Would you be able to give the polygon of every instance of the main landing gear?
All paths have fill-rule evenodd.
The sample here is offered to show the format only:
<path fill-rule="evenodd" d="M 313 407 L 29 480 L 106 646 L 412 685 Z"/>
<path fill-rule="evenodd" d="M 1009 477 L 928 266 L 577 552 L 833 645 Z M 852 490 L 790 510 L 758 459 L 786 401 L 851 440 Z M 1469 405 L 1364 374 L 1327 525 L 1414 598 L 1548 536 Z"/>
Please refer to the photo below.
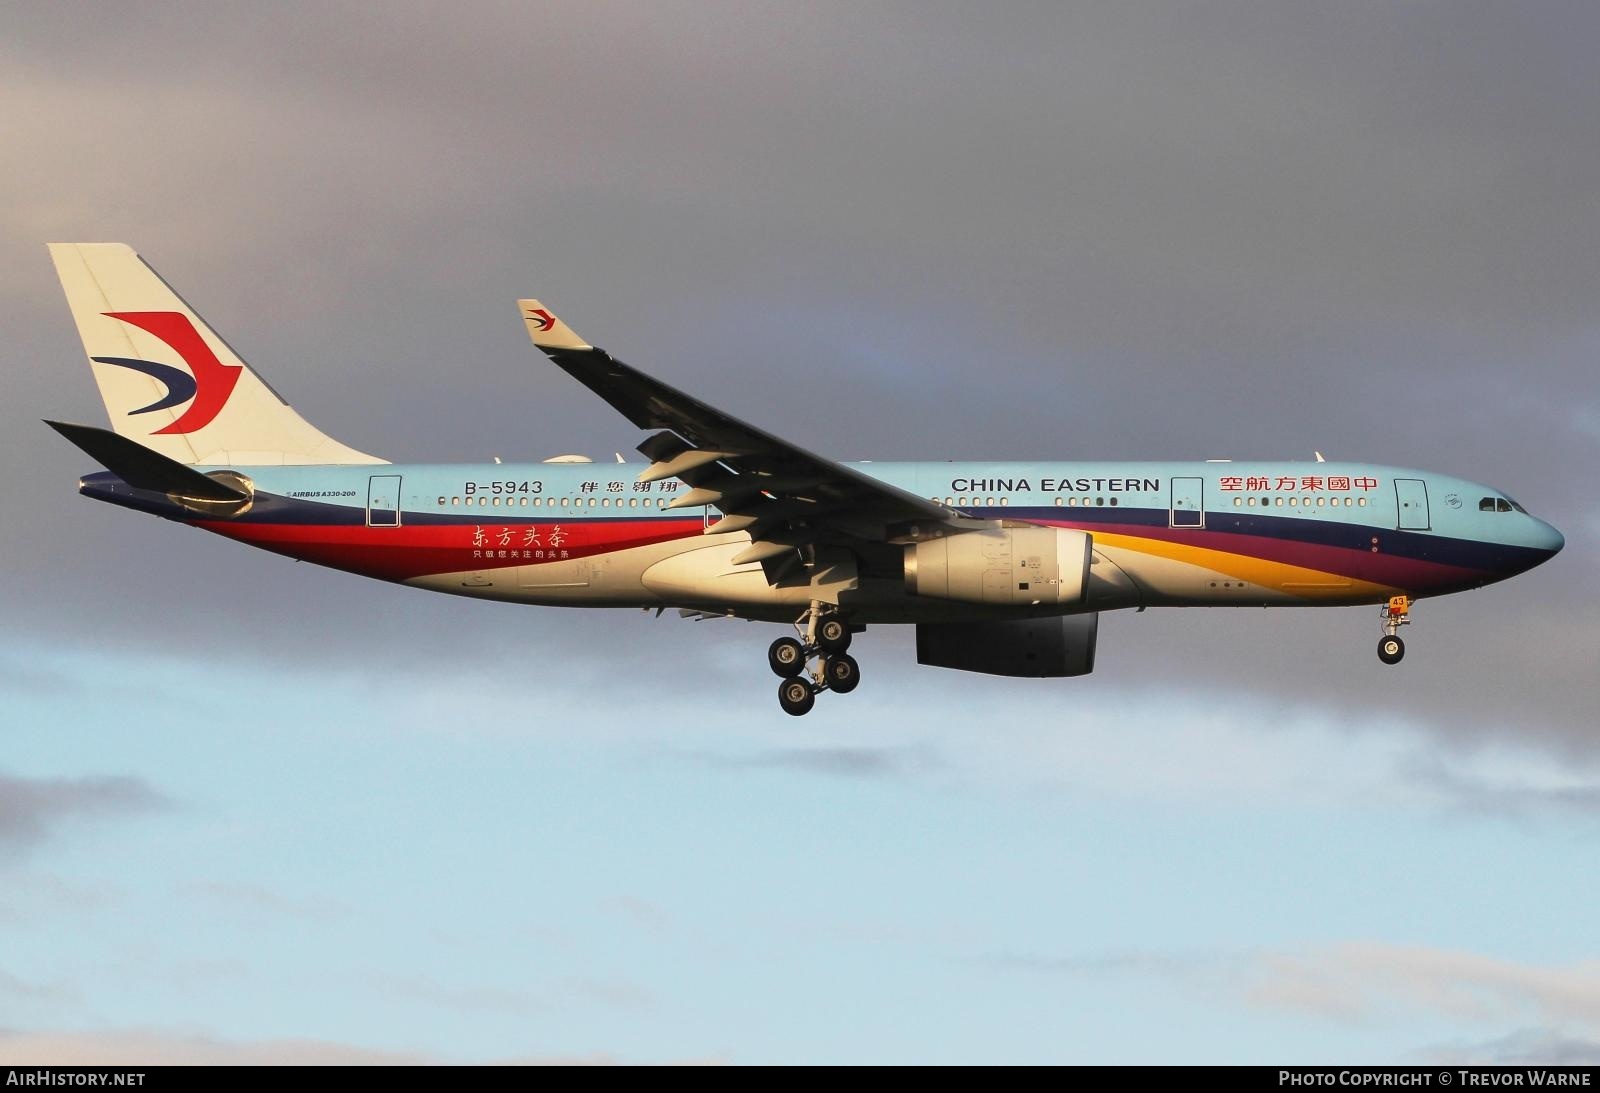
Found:
<path fill-rule="evenodd" d="M 1401 626 L 1410 624 L 1409 611 L 1411 602 L 1408 596 L 1401 595 L 1392 598 L 1381 610 L 1381 616 L 1384 635 L 1380 640 L 1378 647 L 1378 657 L 1383 663 L 1391 665 L 1399 663 L 1403 658 L 1405 650 L 1404 642 L 1398 635 L 1398 631 Z"/>
<path fill-rule="evenodd" d="M 846 651 L 851 643 L 852 632 L 849 626 L 820 601 L 812 601 L 808 609 L 795 624 L 800 639 L 785 637 L 774 640 L 768 651 L 769 666 L 782 680 L 779 689 L 779 702 L 785 712 L 794 716 L 804 715 L 814 707 L 817 694 L 826 689 L 842 694 L 855 690 L 859 682 L 859 665 Z M 808 666 L 814 657 L 818 663 Z"/>

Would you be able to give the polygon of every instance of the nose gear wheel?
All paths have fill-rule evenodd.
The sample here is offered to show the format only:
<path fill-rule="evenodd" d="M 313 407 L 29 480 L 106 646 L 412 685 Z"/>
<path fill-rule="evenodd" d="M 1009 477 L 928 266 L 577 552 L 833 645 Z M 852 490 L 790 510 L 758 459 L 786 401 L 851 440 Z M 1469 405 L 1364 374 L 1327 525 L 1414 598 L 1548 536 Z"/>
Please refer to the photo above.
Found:
<path fill-rule="evenodd" d="M 1411 602 L 1409 596 L 1399 595 L 1392 598 L 1381 610 L 1383 635 L 1378 645 L 1378 657 L 1384 664 L 1393 665 L 1398 663 L 1404 658 L 1405 644 L 1398 634 L 1399 627 L 1410 624 L 1409 614 Z"/>

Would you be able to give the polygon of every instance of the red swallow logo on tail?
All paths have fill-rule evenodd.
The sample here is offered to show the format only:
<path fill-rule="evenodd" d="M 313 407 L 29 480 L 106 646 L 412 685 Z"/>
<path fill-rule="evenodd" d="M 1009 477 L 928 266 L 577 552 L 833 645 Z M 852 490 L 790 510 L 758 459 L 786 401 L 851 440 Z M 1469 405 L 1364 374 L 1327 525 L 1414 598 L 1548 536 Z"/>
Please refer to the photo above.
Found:
<path fill-rule="evenodd" d="M 169 312 L 108 312 L 102 314 L 147 331 L 173 349 L 188 367 L 188 375 L 169 364 L 122 357 L 93 357 L 95 361 L 143 372 L 167 387 L 168 394 L 149 405 L 129 412 L 130 416 L 175 406 L 192 399 L 188 408 L 176 420 L 151 435 L 192 433 L 208 425 L 226 405 L 243 370 L 242 366 L 222 364 L 185 314 Z"/>

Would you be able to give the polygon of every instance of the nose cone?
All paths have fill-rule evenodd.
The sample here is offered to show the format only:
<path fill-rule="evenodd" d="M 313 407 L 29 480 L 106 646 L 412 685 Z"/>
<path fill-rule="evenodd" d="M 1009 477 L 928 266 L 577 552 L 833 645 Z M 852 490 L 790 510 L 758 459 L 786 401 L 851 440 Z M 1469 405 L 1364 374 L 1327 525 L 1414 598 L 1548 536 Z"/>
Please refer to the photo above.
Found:
<path fill-rule="evenodd" d="M 1546 561 L 1562 550 L 1565 542 L 1564 537 L 1560 531 L 1542 520 L 1534 518 L 1534 522 L 1536 526 L 1535 545 L 1538 549 L 1547 552 Z"/>

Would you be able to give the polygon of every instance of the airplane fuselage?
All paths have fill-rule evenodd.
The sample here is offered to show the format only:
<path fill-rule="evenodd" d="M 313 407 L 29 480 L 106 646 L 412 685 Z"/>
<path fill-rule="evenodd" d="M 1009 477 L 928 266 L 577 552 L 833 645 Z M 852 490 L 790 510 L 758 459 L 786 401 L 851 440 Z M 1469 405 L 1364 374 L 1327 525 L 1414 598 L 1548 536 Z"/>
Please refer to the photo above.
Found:
<path fill-rule="evenodd" d="M 1091 534 L 1094 554 L 1087 597 L 1070 605 L 1042 604 L 1028 614 L 1065 614 L 1133 607 L 1379 604 L 1401 594 L 1416 599 L 1482 586 L 1530 569 L 1559 549 L 1560 534 L 1489 487 L 1434 473 L 1367 464 L 1206 462 L 1006 463 L 850 463 L 855 470 L 974 518 L 1078 529 Z M 713 506 L 668 507 L 688 491 L 678 480 L 638 482 L 638 464 L 540 463 L 471 465 L 290 466 L 240 468 L 254 489 L 250 507 L 232 516 L 199 511 L 105 473 L 83 478 L 83 493 L 197 526 L 276 553 L 362 575 L 472 597 L 556 606 L 685 607 L 752 618 L 789 619 L 816 595 L 814 578 L 770 584 L 757 563 L 734 564 L 733 558 L 751 543 L 747 534 L 714 534 L 720 514 Z M 881 545 L 856 552 L 849 571 L 840 573 L 840 602 L 858 623 L 998 618 L 993 608 L 917 595 L 907 589 L 899 550 Z"/>

